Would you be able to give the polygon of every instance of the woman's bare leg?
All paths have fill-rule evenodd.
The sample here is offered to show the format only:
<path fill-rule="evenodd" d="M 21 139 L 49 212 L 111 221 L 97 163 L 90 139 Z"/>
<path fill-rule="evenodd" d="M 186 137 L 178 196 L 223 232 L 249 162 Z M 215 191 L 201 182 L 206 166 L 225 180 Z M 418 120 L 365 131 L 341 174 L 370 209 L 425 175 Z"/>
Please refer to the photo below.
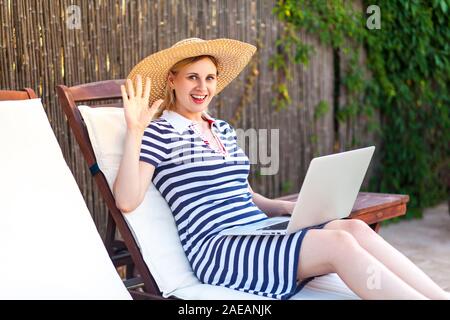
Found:
<path fill-rule="evenodd" d="M 431 299 L 450 299 L 449 295 L 403 254 L 397 250 L 370 228 L 367 224 L 360 220 L 354 219 L 348 219 L 344 220 L 336 220 L 327 224 L 324 229 L 331 230 L 343 230 L 349 232 L 358 242 L 363 248 L 409 285 L 422 294 Z"/>
<path fill-rule="evenodd" d="M 352 290 L 360 297 L 364 299 L 425 299 L 427 298 L 418 292 L 402 280 L 359 245 L 355 238 L 349 232 L 338 230 L 317 230 L 313 229 L 308 231 L 304 238 L 301 246 L 297 276 L 299 280 L 332 272 L 336 272 L 347 285 Z"/>

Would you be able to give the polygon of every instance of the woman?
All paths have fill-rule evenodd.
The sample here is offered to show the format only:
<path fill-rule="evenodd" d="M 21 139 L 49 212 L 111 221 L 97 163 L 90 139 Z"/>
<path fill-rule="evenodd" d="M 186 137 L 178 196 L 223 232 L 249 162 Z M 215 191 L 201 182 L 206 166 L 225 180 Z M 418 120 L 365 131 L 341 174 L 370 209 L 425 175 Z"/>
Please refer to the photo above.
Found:
<path fill-rule="evenodd" d="M 184 250 L 196 275 L 202 282 L 275 298 L 288 299 L 315 276 L 336 272 L 357 295 L 365 299 L 448 299 L 447 294 L 409 260 L 386 242 L 364 223 L 358 220 L 337 220 L 302 230 L 286 236 L 222 236 L 220 231 L 236 225 L 256 222 L 274 216 L 291 213 L 294 205 L 291 201 L 272 200 L 254 192 L 248 183 L 249 160 L 237 144 L 236 132 L 226 121 L 212 118 L 206 111 L 211 100 L 242 71 L 256 50 L 254 46 L 231 39 L 204 40 L 193 38 L 178 42 L 170 48 L 147 57 L 133 68 L 122 90 L 127 128 L 125 148 L 119 171 L 113 188 L 117 206 L 125 213 L 132 211 L 140 204 L 151 181 L 166 199 L 173 213 Z M 144 87 L 142 75 L 146 77 Z M 135 79 L 135 87 L 131 79 Z"/>

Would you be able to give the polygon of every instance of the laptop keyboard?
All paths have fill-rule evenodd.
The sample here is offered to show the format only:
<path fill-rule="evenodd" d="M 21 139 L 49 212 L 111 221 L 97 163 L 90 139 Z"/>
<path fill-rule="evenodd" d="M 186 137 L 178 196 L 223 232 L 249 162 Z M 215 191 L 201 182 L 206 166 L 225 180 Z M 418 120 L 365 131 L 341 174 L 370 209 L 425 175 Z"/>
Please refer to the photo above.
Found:
<path fill-rule="evenodd" d="M 285 230 L 287 227 L 289 223 L 289 221 L 283 221 L 283 222 L 266 227 L 259 229 L 262 230 Z"/>

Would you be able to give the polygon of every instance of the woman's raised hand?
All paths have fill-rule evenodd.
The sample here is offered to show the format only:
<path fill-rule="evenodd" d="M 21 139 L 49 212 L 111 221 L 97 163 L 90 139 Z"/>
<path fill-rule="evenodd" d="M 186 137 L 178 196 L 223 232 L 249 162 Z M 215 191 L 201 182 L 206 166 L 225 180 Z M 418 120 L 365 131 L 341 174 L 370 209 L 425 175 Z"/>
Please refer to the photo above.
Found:
<path fill-rule="evenodd" d="M 121 85 L 121 90 L 124 108 L 125 117 L 128 129 L 133 130 L 138 130 L 143 132 L 149 123 L 163 101 L 162 99 L 156 100 L 150 108 L 149 103 L 151 83 L 150 78 L 146 77 L 144 92 L 142 92 L 142 79 L 141 75 L 136 75 L 136 92 L 131 79 L 126 79 L 126 86 Z"/>

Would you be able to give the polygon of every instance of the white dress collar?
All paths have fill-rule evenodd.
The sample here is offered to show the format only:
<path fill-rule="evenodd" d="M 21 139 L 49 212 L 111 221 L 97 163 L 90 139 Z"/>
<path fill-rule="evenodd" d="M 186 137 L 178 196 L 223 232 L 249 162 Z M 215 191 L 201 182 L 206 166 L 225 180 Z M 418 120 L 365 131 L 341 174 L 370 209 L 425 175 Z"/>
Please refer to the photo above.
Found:
<path fill-rule="evenodd" d="M 161 114 L 161 118 L 165 119 L 167 121 L 181 134 L 190 126 L 192 125 L 196 125 L 196 123 L 189 119 L 174 111 L 168 110 L 164 110 L 162 116 Z M 202 115 L 206 120 L 212 124 L 214 124 L 216 120 L 205 112 L 203 110 Z"/>

